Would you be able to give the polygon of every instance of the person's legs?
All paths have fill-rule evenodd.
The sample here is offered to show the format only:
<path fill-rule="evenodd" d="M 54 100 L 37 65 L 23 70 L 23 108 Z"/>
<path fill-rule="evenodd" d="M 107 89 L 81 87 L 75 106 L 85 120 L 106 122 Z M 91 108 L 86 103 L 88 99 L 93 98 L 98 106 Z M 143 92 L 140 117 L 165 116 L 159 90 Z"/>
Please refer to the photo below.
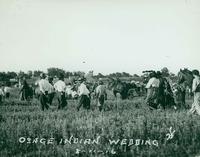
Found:
<path fill-rule="evenodd" d="M 83 108 L 89 110 L 90 108 L 90 98 L 88 96 L 84 95 L 83 96 L 83 101 L 82 99 Z"/>
<path fill-rule="evenodd" d="M 63 107 L 67 106 L 67 103 L 64 91 L 62 94 L 61 92 L 61 108 L 65 108 Z"/>
<path fill-rule="evenodd" d="M 2 103 L 2 95 L 0 95 L 0 106 Z"/>
<path fill-rule="evenodd" d="M 104 95 L 101 95 L 98 100 L 99 106 L 99 110 L 102 111 L 104 105 L 104 101 L 105 99 Z"/>
<path fill-rule="evenodd" d="M 79 111 L 80 107 L 83 105 L 83 101 L 84 101 L 83 95 L 81 95 L 79 99 L 79 102 L 77 107 L 77 111 Z"/>
<path fill-rule="evenodd" d="M 40 102 L 42 111 L 44 111 L 45 101 L 44 94 L 41 93 L 40 96 Z"/>
<path fill-rule="evenodd" d="M 61 98 L 62 100 L 61 95 L 61 93 L 59 92 L 57 93 L 58 105 L 58 109 L 61 109 L 61 105 L 62 101 Z"/>
<path fill-rule="evenodd" d="M 48 101 L 47 96 L 42 93 L 40 94 L 40 98 L 41 108 L 43 112 L 45 108 L 48 109 L 49 107 L 47 103 Z"/>
<path fill-rule="evenodd" d="M 51 106 L 54 96 L 54 93 L 50 93 L 48 96 L 48 101 Z"/>

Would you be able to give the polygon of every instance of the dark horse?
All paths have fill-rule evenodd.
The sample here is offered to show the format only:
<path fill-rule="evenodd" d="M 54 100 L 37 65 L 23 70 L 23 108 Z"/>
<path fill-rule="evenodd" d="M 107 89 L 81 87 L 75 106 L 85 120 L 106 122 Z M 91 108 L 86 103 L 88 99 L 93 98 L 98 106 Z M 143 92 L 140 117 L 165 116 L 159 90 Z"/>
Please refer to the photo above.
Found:
<path fill-rule="evenodd" d="M 129 98 L 129 94 L 131 89 L 135 89 L 136 87 L 136 85 L 134 84 L 129 83 L 125 82 L 120 81 L 122 80 L 116 79 L 117 80 L 113 79 L 110 79 L 110 81 L 108 87 L 108 88 L 112 90 L 115 97 L 117 98 L 118 95 L 120 95 L 120 98 L 123 100 Z"/>
<path fill-rule="evenodd" d="M 187 69 L 180 69 L 180 71 L 178 73 L 178 80 L 176 88 L 175 97 L 176 102 L 179 106 L 187 108 L 187 106 L 185 104 L 185 99 L 186 93 L 187 91 L 185 90 L 189 89 L 188 94 L 191 95 L 192 84 L 193 80 L 193 76 L 191 71 Z"/>

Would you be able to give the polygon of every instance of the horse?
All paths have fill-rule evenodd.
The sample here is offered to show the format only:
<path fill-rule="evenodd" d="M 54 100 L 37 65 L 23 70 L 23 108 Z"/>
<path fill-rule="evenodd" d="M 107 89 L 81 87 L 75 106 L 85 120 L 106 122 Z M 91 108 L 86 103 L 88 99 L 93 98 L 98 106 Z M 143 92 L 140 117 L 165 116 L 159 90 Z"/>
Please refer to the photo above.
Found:
<path fill-rule="evenodd" d="M 132 83 L 130 83 L 122 82 L 121 80 L 117 79 L 116 80 L 112 78 L 111 77 L 109 84 L 108 83 L 108 88 L 112 90 L 113 94 L 115 97 L 116 98 L 121 97 L 119 98 L 123 100 L 131 97 L 131 93 L 133 93 L 133 91 L 131 90 L 136 89 L 136 85 Z"/>
<path fill-rule="evenodd" d="M 187 108 L 186 104 L 185 103 L 185 99 L 187 91 L 187 90 L 189 91 L 188 95 L 191 96 L 192 93 L 191 92 L 193 79 L 193 75 L 191 71 L 187 69 L 180 69 L 180 71 L 178 73 L 178 79 L 175 87 L 174 88 L 175 90 L 174 95 L 176 102 L 179 106 Z"/>

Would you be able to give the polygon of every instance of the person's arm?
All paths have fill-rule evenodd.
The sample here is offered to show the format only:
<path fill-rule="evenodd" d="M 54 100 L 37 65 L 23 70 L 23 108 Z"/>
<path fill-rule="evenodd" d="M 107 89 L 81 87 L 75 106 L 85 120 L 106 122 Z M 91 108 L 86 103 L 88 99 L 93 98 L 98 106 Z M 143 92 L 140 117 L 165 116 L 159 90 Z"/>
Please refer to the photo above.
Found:
<path fill-rule="evenodd" d="M 55 91 L 57 91 L 57 84 L 55 83 L 53 87 L 54 87 Z"/>
<path fill-rule="evenodd" d="M 151 78 L 148 82 L 145 88 L 147 88 L 147 89 L 151 87 L 152 85 L 153 79 Z"/>
<path fill-rule="evenodd" d="M 42 85 L 42 82 L 39 82 L 40 91 L 44 94 L 45 94 L 45 91 L 43 85 L 44 87 L 44 82 Z"/>
<path fill-rule="evenodd" d="M 197 85 L 197 81 L 194 79 L 193 78 L 192 88 L 192 92 L 195 92 L 196 90 Z"/>

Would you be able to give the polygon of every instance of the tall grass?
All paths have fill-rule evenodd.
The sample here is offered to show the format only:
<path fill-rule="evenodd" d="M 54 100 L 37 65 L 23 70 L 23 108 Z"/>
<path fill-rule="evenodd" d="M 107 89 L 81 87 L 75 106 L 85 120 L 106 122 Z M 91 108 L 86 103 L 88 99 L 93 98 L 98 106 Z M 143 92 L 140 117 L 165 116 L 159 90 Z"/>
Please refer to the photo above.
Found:
<path fill-rule="evenodd" d="M 127 156 L 152 157 L 156 156 L 163 157 L 167 156 L 184 157 L 198 155 L 200 148 L 200 117 L 196 115 L 188 115 L 185 110 L 157 110 L 151 111 L 144 105 L 143 98 L 136 98 L 132 100 L 121 101 L 109 100 L 105 102 L 106 107 L 104 112 L 99 112 L 94 101 L 92 101 L 92 109 L 88 111 L 83 109 L 78 112 L 76 110 L 77 101 L 69 101 L 67 107 L 63 110 L 57 110 L 57 103 L 56 99 L 48 111 L 42 112 L 38 101 L 36 100 L 30 103 L 20 101 L 15 98 L 11 98 L 11 100 L 6 100 L 4 104 L 0 106 L 0 156 L 4 157 L 9 156 L 30 156 L 47 156 L 45 157 L 54 156 L 70 157 L 73 156 L 102 156 L 100 157 L 109 156 Z M 127 139 L 127 141 L 131 139 L 136 140 L 155 140 L 158 142 L 158 146 L 152 144 L 150 145 L 134 144 L 129 146 L 129 144 L 110 144 L 108 140 Z M 61 139 L 68 139 L 72 137 L 79 139 L 89 139 L 93 140 L 100 136 L 100 140 L 98 144 L 92 144 L 61 142 L 60 144 Z M 27 141 L 23 143 L 18 142 L 20 137 L 35 139 L 36 138 L 42 139 L 43 138 L 47 139 L 54 138 L 53 144 L 31 143 L 30 145 Z M 166 136 L 171 126 L 175 131 L 174 138 L 167 140 Z M 82 151 L 76 155 L 77 149 Z"/>

